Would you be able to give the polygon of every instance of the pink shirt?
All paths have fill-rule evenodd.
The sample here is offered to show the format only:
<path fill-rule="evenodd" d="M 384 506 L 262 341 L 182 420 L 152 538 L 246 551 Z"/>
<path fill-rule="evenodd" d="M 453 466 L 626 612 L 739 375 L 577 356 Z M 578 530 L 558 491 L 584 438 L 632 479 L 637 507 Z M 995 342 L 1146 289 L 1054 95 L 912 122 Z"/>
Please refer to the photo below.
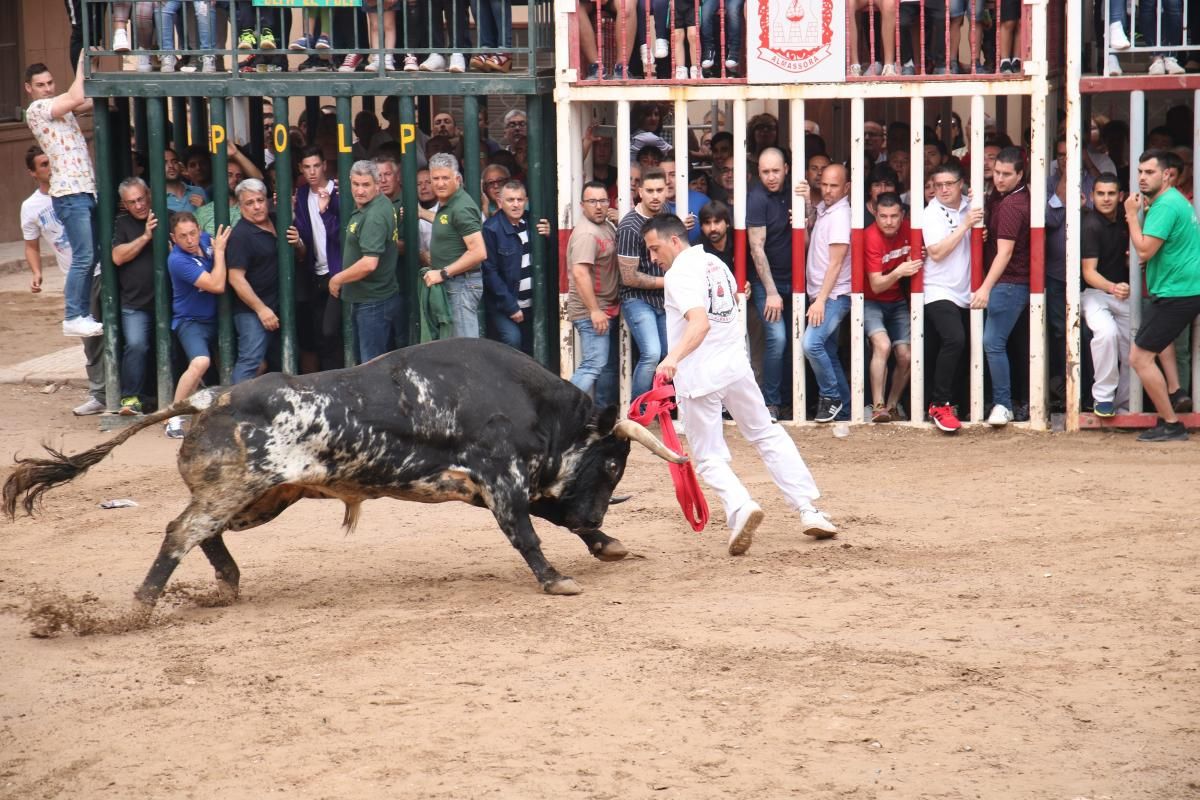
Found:
<path fill-rule="evenodd" d="M 817 207 L 817 215 L 810 238 L 806 266 L 806 292 L 814 299 L 819 293 L 830 264 L 829 246 L 837 244 L 850 245 L 851 221 L 849 198 L 845 197 L 827 208 L 823 200 Z M 842 262 L 837 280 L 827 299 L 832 299 L 849 293 L 851 288 L 851 259 L 848 247 Z"/>

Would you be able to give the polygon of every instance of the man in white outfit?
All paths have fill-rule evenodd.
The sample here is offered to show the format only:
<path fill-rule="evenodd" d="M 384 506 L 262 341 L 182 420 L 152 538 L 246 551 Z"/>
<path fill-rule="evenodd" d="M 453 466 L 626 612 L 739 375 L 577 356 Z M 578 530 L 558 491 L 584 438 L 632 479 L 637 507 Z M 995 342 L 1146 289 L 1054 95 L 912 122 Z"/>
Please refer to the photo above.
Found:
<path fill-rule="evenodd" d="M 812 503 L 820 495 L 811 474 L 787 433 L 771 420 L 762 394 L 755 380 L 745 348 L 745 326 L 737 304 L 735 280 L 723 263 L 700 245 L 689 247 L 687 229 L 676 215 L 659 214 L 647 222 L 641 232 L 652 259 L 664 270 L 665 307 L 669 349 L 656 371 L 674 380 L 681 416 L 699 475 L 719 495 L 731 533 L 728 548 L 731 555 L 745 554 L 764 515 L 730 467 L 731 456 L 723 436 L 722 406 L 727 409 L 745 438 L 755 447 L 787 503 L 799 513 L 803 533 L 818 538 L 834 537 L 838 530 Z"/>

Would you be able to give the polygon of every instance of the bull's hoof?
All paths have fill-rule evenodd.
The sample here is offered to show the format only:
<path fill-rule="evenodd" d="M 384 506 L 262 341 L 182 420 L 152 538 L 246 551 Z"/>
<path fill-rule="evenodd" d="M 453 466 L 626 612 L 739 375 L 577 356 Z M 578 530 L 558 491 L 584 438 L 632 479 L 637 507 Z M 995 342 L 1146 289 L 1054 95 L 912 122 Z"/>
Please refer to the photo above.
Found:
<path fill-rule="evenodd" d="M 591 549 L 593 556 L 602 561 L 609 562 L 622 560 L 627 556 L 629 552 L 625 546 L 618 540 L 610 538 L 608 541 L 601 543 L 595 543 Z"/>
<path fill-rule="evenodd" d="M 543 584 L 543 589 L 545 593 L 555 595 L 576 595 L 582 593 L 582 587 L 571 578 L 566 577 Z"/>

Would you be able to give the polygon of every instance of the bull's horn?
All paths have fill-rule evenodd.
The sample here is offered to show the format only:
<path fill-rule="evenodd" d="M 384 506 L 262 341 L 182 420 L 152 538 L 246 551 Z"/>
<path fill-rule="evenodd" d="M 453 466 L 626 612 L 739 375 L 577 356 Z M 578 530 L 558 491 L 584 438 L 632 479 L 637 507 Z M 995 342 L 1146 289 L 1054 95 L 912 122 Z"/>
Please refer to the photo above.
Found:
<path fill-rule="evenodd" d="M 614 428 L 614 435 L 627 440 L 640 443 L 657 456 L 672 463 L 681 464 L 687 462 L 687 457 L 674 452 L 669 448 L 645 427 L 631 420 L 618 421 Z"/>

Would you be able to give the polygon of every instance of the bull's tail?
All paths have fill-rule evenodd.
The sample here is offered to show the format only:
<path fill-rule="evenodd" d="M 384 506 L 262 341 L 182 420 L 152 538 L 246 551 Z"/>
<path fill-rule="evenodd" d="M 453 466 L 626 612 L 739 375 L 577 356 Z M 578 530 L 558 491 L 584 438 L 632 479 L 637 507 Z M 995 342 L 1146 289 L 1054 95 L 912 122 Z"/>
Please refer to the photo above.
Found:
<path fill-rule="evenodd" d="M 16 466 L 3 485 L 2 498 L 3 511 L 11 519 L 15 518 L 18 501 L 26 514 L 32 516 L 45 492 L 57 486 L 70 482 L 107 456 L 114 449 L 145 428 L 181 414 L 192 414 L 207 409 L 223 391 L 222 389 L 205 389 L 158 412 L 145 416 L 109 440 L 83 453 L 68 455 L 44 445 L 50 458 L 16 458 Z"/>

